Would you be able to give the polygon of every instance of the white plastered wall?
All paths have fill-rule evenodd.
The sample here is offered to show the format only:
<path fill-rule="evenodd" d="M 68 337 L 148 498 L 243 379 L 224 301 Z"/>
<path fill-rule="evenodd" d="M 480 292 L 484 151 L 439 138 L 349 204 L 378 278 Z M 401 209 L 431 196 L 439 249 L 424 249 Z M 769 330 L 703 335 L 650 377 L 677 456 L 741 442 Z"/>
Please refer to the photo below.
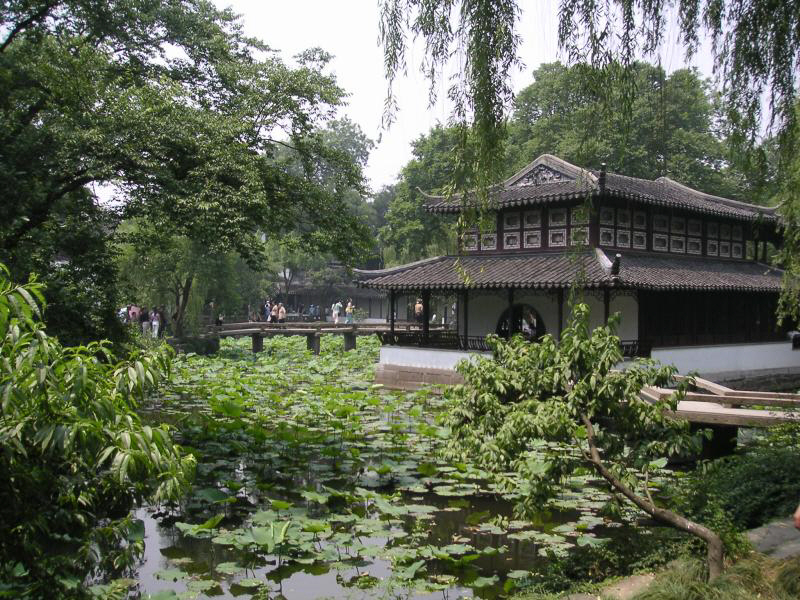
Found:
<path fill-rule="evenodd" d="M 482 336 L 495 332 L 500 316 L 508 307 L 508 290 L 493 291 L 483 290 L 470 290 L 468 304 L 468 336 Z M 553 292 L 526 290 L 514 290 L 514 304 L 529 304 L 538 312 L 542 319 L 547 332 L 557 335 L 558 331 L 557 317 L 558 311 L 557 294 Z M 464 334 L 463 309 L 459 323 L 459 333 Z"/>
<path fill-rule="evenodd" d="M 800 369 L 800 351 L 793 350 L 791 342 L 773 342 L 769 343 L 738 344 L 686 347 L 666 347 L 653 349 L 651 357 L 663 364 L 670 364 L 676 367 L 680 373 L 696 372 L 715 381 L 735 376 L 739 377 L 768 372 L 794 371 Z"/>
<path fill-rule="evenodd" d="M 618 326 L 617 334 L 622 341 L 629 341 L 638 340 L 638 301 L 634 295 L 620 295 L 611 298 L 610 307 L 610 315 L 619 312 L 621 319 Z"/>
<path fill-rule="evenodd" d="M 481 336 L 494 332 L 501 314 L 508 306 L 508 290 L 489 291 L 485 290 L 470 290 L 469 295 L 469 336 Z M 558 336 L 558 297 L 556 291 L 522 290 L 514 290 L 514 304 L 529 304 L 537 310 L 543 320 L 547 333 Z M 620 339 L 626 341 L 638 339 L 638 301 L 634 295 L 626 294 L 611 294 L 609 313 L 619 312 L 621 317 L 618 332 Z M 604 308 L 602 292 L 590 292 L 581 295 L 577 300 L 588 303 L 590 310 L 590 327 L 594 328 L 604 323 Z M 562 328 L 566 326 L 570 317 L 567 291 L 565 291 Z M 464 330 L 463 309 L 459 323 L 459 331 L 463 336 Z"/>

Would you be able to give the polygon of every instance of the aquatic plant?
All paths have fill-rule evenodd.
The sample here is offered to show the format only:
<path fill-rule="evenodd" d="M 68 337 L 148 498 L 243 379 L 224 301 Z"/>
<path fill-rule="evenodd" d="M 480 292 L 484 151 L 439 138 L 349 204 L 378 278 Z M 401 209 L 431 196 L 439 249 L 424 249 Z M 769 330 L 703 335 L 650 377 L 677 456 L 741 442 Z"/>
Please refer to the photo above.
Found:
<path fill-rule="evenodd" d="M 199 595 L 188 588 L 193 581 L 218 581 L 221 593 L 251 593 L 260 598 L 300 584 L 293 578 L 312 575 L 325 582 L 327 596 L 345 596 L 353 587 L 376 596 L 468 589 L 488 596 L 526 586 L 526 575 L 557 556 L 589 552 L 594 541 L 630 533 L 617 529 L 606 531 L 607 521 L 597 513 L 610 499 L 587 474 L 573 479 L 548 520 L 538 523 L 511 519 L 512 503 L 525 489 L 523 480 L 516 489 L 500 489 L 485 470 L 468 461 L 447 461 L 442 453 L 451 431 L 436 419 L 444 404 L 441 397 L 425 392 L 393 392 L 371 382 L 379 345 L 377 339 L 361 338 L 356 351 L 343 352 L 341 339 L 325 336 L 319 357 L 307 352 L 303 339 L 265 339 L 264 352 L 253 356 L 244 341 L 226 341 L 217 357 L 187 355 L 177 358 L 172 386 L 151 400 L 148 419 L 175 423 L 181 443 L 198 456 L 198 489 L 171 512 L 157 512 L 165 526 L 180 532 L 174 546 L 163 550 L 170 558 L 166 576 L 178 594 Z M 185 575 L 174 579 L 175 569 Z"/>

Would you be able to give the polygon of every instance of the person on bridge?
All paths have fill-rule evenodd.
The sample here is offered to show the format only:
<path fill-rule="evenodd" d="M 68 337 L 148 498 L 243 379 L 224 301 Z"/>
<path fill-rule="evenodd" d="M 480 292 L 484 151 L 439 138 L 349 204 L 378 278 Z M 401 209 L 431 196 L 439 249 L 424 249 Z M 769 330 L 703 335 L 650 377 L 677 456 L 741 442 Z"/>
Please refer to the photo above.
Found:
<path fill-rule="evenodd" d="M 286 320 L 286 316 L 287 312 L 285 307 L 284 307 L 283 303 L 279 303 L 278 306 L 278 320 L 277 318 L 278 323 L 284 323 Z"/>
<path fill-rule="evenodd" d="M 352 300 L 353 299 L 349 299 L 347 305 L 345 309 L 345 324 L 352 324 L 354 315 L 354 307 Z"/>
<path fill-rule="evenodd" d="M 160 328 L 158 335 L 159 338 L 163 338 L 166 332 L 167 326 L 168 324 L 164 305 L 157 309 L 159 317 Z"/>
<path fill-rule="evenodd" d="M 270 314 L 271 307 L 269 305 L 269 300 L 265 299 L 263 304 L 261 308 L 261 317 L 264 322 L 268 322 Z"/>
<path fill-rule="evenodd" d="M 337 300 L 332 305 L 331 310 L 334 324 L 338 324 L 340 315 L 342 310 L 342 305 L 341 301 Z"/>
<path fill-rule="evenodd" d="M 414 307 L 414 315 L 415 319 L 418 323 L 422 323 L 423 319 L 424 307 L 422 298 L 418 298 Z"/>
<path fill-rule="evenodd" d="M 271 307 L 270 320 L 273 323 L 277 323 L 279 318 L 278 314 L 279 312 L 279 303 L 275 302 Z"/>

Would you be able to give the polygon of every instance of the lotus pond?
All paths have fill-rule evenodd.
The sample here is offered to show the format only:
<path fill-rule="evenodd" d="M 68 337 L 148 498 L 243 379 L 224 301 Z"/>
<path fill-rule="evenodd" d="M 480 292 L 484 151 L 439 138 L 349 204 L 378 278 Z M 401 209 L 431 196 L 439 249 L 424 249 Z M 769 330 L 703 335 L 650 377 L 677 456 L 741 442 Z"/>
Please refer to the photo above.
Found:
<path fill-rule="evenodd" d="M 372 383 L 379 345 L 376 338 L 360 338 L 357 350 L 344 353 L 340 336 L 323 338 L 319 357 L 306 351 L 304 338 L 266 339 L 263 353 L 251 354 L 248 340 L 226 341 L 216 357 L 182 356 L 176 360 L 173 382 L 143 410 L 146 420 L 171 424 L 177 441 L 198 458 L 195 488 L 180 506 L 143 507 L 136 512 L 144 529 L 145 554 L 138 570 L 136 593 L 144 598 L 242 597 L 247 598 L 411 598 L 502 597 L 513 590 L 539 585 L 554 560 L 578 556 L 589 562 L 604 545 L 626 547 L 651 532 L 631 525 L 635 514 L 617 513 L 613 522 L 601 515 L 609 500 L 588 474 L 569 481 L 564 493 L 534 521 L 515 519 L 513 506 L 526 485 L 520 480 L 510 490 L 470 463 L 448 463 L 441 458 L 450 433 L 437 419 L 445 401 L 429 392 L 406 393 L 390 391 Z"/>

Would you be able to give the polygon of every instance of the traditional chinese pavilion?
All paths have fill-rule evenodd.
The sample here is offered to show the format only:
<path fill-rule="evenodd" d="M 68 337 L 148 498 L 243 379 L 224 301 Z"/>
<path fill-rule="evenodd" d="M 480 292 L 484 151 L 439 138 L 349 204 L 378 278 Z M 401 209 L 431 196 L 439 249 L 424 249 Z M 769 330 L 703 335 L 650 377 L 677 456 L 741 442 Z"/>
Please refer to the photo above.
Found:
<path fill-rule="evenodd" d="M 360 285 L 388 293 L 390 331 L 384 337 L 378 378 L 390 384 L 407 378 L 408 382 L 451 382 L 453 365 L 471 351 L 486 351 L 485 335 L 521 333 L 534 338 L 549 332 L 558 337 L 568 318 L 570 290 L 577 290 L 591 308 L 593 325 L 601 324 L 611 313 L 621 313 L 619 333 L 626 356 L 649 356 L 677 366 L 680 372 L 699 371 L 702 375 L 724 381 L 800 372 L 800 352 L 793 352 L 785 330 L 778 326 L 775 315 L 783 271 L 767 264 L 767 250 L 781 244 L 776 210 L 702 193 L 665 177 L 649 180 L 578 167 L 551 155 L 542 155 L 515 175 L 490 190 L 493 228 L 469 231 L 462 236 L 459 256 L 441 256 L 383 270 L 358 272 Z M 470 199 L 429 196 L 425 208 L 434 213 L 457 214 Z M 418 325 L 395 322 L 398 307 L 412 304 L 420 297 L 425 311 Z M 430 323 L 435 300 L 456 310 L 449 327 Z"/>

